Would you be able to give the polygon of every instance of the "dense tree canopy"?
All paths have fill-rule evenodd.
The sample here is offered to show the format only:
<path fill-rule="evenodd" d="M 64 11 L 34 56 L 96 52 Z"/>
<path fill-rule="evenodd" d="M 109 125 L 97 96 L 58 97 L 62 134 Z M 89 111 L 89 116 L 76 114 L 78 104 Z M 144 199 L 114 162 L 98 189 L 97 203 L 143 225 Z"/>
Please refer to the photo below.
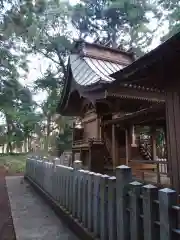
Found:
<path fill-rule="evenodd" d="M 139 0 L 135 1 L 123 0 L 80 0 L 73 4 L 73 1 L 47 0 L 0 0 L 0 112 L 2 121 L 0 127 L 0 145 L 7 147 L 7 152 L 11 152 L 16 148 L 24 147 L 26 151 L 31 150 L 33 143 L 42 144 L 47 149 L 56 143 L 62 149 L 63 142 L 68 147 L 71 133 L 69 126 L 72 120 L 56 115 L 56 108 L 67 72 L 67 61 L 68 55 L 73 46 L 73 40 L 79 38 L 105 44 L 112 47 L 123 48 L 134 52 L 137 57 L 143 55 L 157 36 L 162 32 L 162 40 L 166 39 L 175 33 L 180 30 L 180 23 L 179 19 L 180 7 L 179 1 L 173 0 L 164 1 L 160 0 Z M 26 79 L 29 69 L 28 57 L 31 54 L 42 57 L 48 61 L 49 65 L 45 72 L 35 79 L 33 85 L 29 87 L 22 83 L 22 79 Z M 34 100 L 34 95 L 40 91 L 44 91 L 47 97 L 45 101 L 38 103 Z"/>

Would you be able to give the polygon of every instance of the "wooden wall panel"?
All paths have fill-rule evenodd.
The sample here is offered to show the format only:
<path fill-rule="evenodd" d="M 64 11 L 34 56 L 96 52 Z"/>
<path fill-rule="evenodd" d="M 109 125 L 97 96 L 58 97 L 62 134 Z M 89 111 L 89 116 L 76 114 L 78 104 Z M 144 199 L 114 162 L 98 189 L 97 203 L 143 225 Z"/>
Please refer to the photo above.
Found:
<path fill-rule="evenodd" d="M 172 185 L 179 193 L 180 191 L 180 94 L 176 92 L 172 91 L 167 91 L 166 96 L 166 115 L 167 135 L 167 140 L 168 158 L 169 168 Z"/>
<path fill-rule="evenodd" d="M 84 123 L 84 137 L 85 139 L 92 138 L 98 138 L 98 130 L 97 119 L 95 119 L 95 120 Z"/>

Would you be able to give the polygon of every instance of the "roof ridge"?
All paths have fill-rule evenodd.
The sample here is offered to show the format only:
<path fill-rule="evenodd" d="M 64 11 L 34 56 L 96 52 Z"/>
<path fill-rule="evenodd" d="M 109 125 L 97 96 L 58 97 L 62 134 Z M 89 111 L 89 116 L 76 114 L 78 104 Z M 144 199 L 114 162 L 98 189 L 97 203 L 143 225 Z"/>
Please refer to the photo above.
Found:
<path fill-rule="evenodd" d="M 112 52 L 116 52 L 126 54 L 126 55 L 131 56 L 133 57 L 134 55 L 134 53 L 130 51 L 126 51 L 118 48 L 115 48 L 103 45 L 99 43 L 92 42 L 92 43 L 87 41 L 83 39 L 77 39 L 79 40 L 74 40 L 75 44 L 75 48 L 78 44 L 87 45 L 94 46 L 98 48 L 100 48 L 112 51 Z"/>

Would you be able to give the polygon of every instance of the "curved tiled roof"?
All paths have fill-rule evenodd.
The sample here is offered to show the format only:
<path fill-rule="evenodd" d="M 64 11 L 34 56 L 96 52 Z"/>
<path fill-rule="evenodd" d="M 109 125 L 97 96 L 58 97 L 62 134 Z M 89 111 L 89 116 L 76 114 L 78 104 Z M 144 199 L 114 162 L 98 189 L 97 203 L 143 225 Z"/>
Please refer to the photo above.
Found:
<path fill-rule="evenodd" d="M 90 85 L 96 83 L 100 81 L 108 82 L 112 82 L 115 78 L 110 77 L 110 75 L 120 70 L 125 67 L 126 66 L 124 66 L 120 64 L 108 61 L 95 59 L 96 58 L 87 57 L 83 57 L 77 54 L 71 54 L 70 57 L 70 62 L 71 70 L 73 77 L 74 81 L 78 84 L 84 86 Z"/>

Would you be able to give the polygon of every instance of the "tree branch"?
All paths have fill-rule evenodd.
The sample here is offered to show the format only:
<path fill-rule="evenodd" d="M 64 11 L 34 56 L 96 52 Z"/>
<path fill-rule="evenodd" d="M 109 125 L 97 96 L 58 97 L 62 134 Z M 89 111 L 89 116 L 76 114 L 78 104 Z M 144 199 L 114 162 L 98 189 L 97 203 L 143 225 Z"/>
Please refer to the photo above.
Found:
<path fill-rule="evenodd" d="M 48 53 L 45 53 L 41 50 L 36 50 L 38 51 L 43 55 L 51 60 L 55 63 L 59 65 L 60 65 L 60 63 L 52 58 L 52 57 L 49 56 Z"/>

